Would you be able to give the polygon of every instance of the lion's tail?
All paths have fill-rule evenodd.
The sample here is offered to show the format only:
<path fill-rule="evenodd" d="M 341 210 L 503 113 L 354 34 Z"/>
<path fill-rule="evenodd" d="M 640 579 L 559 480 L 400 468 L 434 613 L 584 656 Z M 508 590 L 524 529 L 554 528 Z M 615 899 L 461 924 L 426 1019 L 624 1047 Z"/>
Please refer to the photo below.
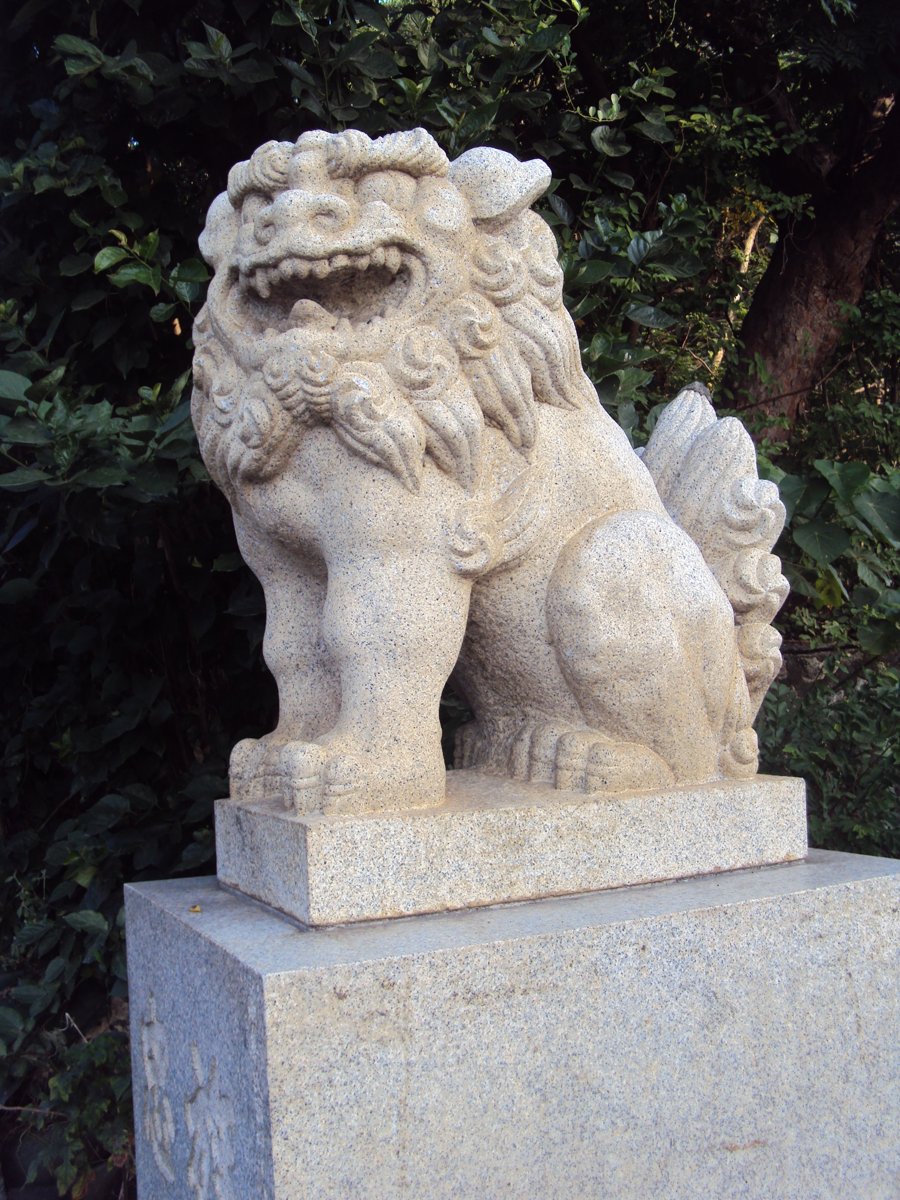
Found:
<path fill-rule="evenodd" d="M 707 389 L 695 382 L 684 389 L 663 411 L 642 456 L 669 514 L 695 541 L 734 609 L 739 653 L 751 700 L 752 720 L 781 665 L 780 636 L 771 624 L 789 591 L 779 560 L 771 551 L 785 522 L 785 510 L 774 483 L 758 479 L 754 443 L 737 418 L 717 419 Z"/>

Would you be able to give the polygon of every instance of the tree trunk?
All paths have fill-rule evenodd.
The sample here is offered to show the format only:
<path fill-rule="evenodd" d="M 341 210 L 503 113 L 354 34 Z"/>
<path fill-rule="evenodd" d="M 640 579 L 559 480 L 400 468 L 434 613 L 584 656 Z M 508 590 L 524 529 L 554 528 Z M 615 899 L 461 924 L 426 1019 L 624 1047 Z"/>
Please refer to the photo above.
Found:
<path fill-rule="evenodd" d="M 784 440 L 812 390 L 825 376 L 847 320 L 847 308 L 858 304 L 864 290 L 868 269 L 884 226 L 900 203 L 900 110 L 895 108 L 884 123 L 879 150 L 855 170 L 847 171 L 838 183 L 830 176 L 815 205 L 814 215 L 782 229 L 782 237 L 756 290 L 740 332 L 741 352 L 724 381 L 738 410 L 763 415 L 769 422 L 763 432 L 777 440 Z"/>

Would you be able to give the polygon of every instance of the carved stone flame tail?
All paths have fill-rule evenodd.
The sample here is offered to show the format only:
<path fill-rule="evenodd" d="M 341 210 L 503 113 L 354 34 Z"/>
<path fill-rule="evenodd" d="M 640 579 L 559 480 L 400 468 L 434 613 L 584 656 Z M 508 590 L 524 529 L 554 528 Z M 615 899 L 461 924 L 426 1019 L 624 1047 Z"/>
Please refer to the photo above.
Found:
<path fill-rule="evenodd" d="M 757 478 L 755 446 L 745 428 L 736 418 L 717 419 L 707 389 L 697 382 L 688 386 L 665 408 L 642 456 L 669 514 L 694 540 L 734 609 L 739 650 L 754 717 L 781 664 L 780 636 L 771 624 L 789 591 L 778 557 L 770 553 L 783 527 L 786 513 L 774 484 Z"/>

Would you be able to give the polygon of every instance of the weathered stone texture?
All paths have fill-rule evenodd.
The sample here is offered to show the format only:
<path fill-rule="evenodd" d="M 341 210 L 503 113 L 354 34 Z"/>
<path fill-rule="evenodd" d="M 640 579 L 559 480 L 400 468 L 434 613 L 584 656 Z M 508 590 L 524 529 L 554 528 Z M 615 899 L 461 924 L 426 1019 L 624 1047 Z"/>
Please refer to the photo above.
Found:
<path fill-rule="evenodd" d="M 562 1200 L 591 1195 L 610 1200 L 695 1200 L 699 1196 L 776 1200 L 894 1200 L 900 1168 L 900 994 L 897 977 L 900 864 L 815 851 L 805 863 L 598 894 L 324 930 L 306 930 L 208 879 L 137 885 L 128 890 L 140 1200 L 414 1200 Z M 141 1034 L 147 1027 L 169 1050 L 163 1081 L 150 1090 Z M 148 1105 L 171 1116 L 172 1139 L 152 1135 L 166 1120 L 150 1121 Z"/>
<path fill-rule="evenodd" d="M 220 801 L 216 807 L 217 868 L 220 881 L 311 925 L 400 916 L 617 887 L 800 859 L 807 851 L 805 789 L 801 780 L 767 777 L 615 796 L 591 796 L 495 778 L 466 770 L 449 772 L 447 802 L 436 809 L 348 815 L 296 814 L 277 801 Z"/>

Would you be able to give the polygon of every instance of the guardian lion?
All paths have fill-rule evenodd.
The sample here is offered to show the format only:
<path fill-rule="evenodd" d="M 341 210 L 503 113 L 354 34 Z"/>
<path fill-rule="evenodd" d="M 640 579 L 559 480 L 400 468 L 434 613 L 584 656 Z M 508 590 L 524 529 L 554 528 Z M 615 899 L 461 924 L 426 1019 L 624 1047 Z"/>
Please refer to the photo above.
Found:
<path fill-rule="evenodd" d="M 775 486 L 757 479 L 751 439 L 735 419 L 717 420 L 704 389 L 693 384 L 665 409 L 641 458 L 603 408 L 582 369 L 574 326 L 565 308 L 554 236 L 531 207 L 550 183 L 547 165 L 488 148 L 471 149 L 452 162 L 423 129 L 372 139 L 358 132 L 306 132 L 295 142 L 269 142 L 233 170 L 210 210 L 200 249 L 216 273 L 197 323 L 193 413 L 204 461 L 232 505 L 240 549 L 264 588 L 267 610 L 264 657 L 279 686 L 278 728 L 234 748 L 231 764 L 232 796 L 249 800 L 276 797 L 298 811 L 352 812 L 439 805 L 446 789 L 437 707 L 450 674 L 475 715 L 458 733 L 455 765 L 585 793 L 648 789 L 753 775 L 758 763 L 752 720 L 781 660 L 771 622 L 788 590 L 771 550 L 785 519 Z"/>

